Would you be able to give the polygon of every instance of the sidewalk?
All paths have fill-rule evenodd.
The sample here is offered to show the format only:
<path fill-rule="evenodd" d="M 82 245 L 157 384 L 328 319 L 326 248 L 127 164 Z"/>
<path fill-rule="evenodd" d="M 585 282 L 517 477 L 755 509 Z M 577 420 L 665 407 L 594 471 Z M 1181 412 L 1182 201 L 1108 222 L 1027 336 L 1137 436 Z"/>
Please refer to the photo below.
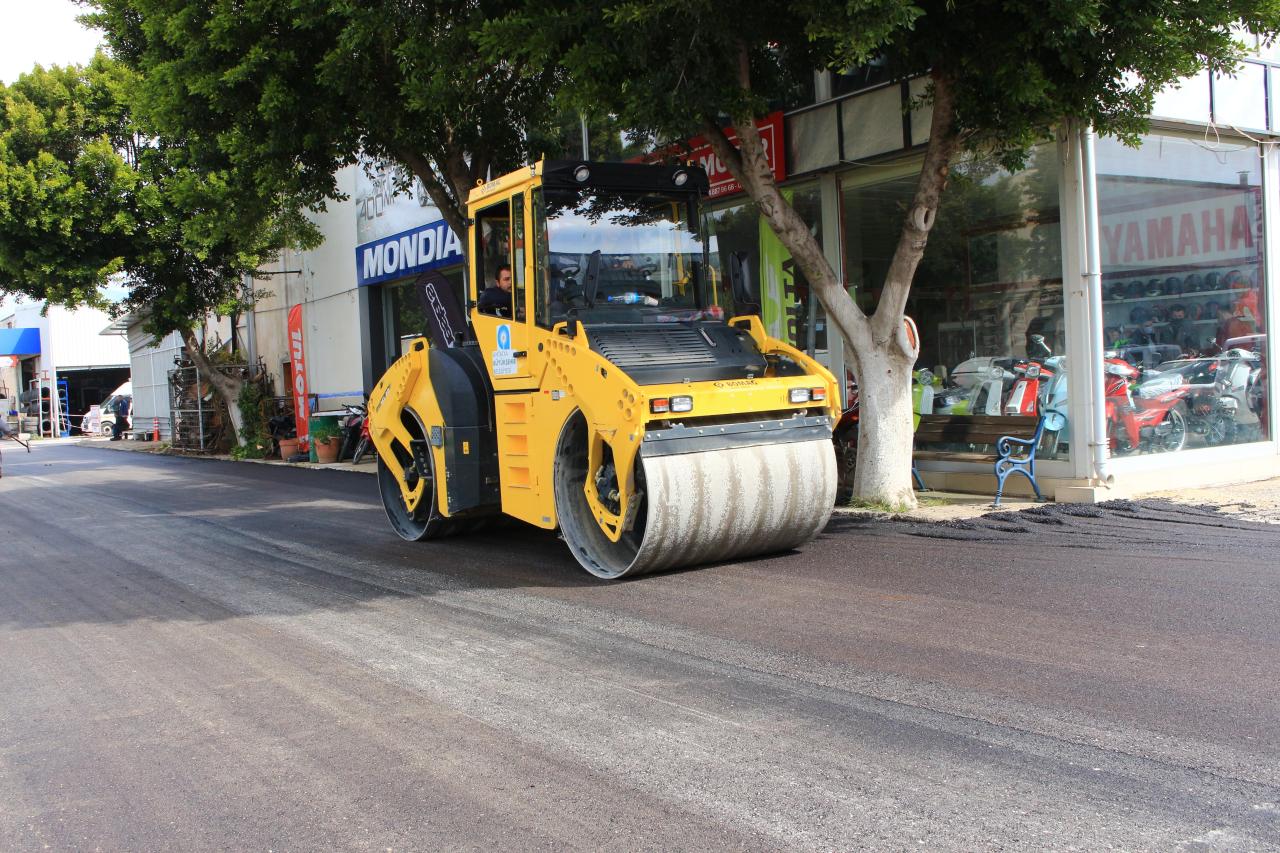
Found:
<path fill-rule="evenodd" d="M 1157 499 L 1198 506 L 1211 507 L 1223 513 L 1247 520 L 1276 524 L 1280 524 L 1280 478 L 1246 483 L 1189 489 L 1149 492 L 1132 495 L 1130 499 Z M 1034 501 L 1006 497 L 999 507 L 992 507 L 992 496 L 935 491 L 917 492 L 918 508 L 910 512 L 894 514 L 853 507 L 837 507 L 836 512 L 919 521 L 938 522 L 975 518 L 994 512 L 1013 512 L 1043 505 Z"/>

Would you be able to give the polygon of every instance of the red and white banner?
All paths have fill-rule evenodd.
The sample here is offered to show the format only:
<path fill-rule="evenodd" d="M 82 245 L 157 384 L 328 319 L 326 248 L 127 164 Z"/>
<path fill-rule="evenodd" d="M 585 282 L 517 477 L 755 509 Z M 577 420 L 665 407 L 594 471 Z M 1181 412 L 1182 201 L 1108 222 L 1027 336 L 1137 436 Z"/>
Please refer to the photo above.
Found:
<path fill-rule="evenodd" d="M 1138 270 L 1192 264 L 1224 264 L 1257 259 L 1260 234 L 1260 220 L 1257 194 L 1251 188 L 1210 193 L 1181 203 L 1133 209 L 1112 213 L 1102 212 L 1100 225 L 1103 265 L 1109 271 Z"/>
<path fill-rule="evenodd" d="M 716 198 L 741 192 L 742 188 L 726 167 L 714 153 L 710 145 L 703 136 L 696 136 L 679 145 L 674 145 L 637 159 L 642 162 L 655 162 L 672 156 L 702 167 L 707 173 L 709 180 L 709 198 Z M 776 181 L 781 182 L 786 176 L 784 141 L 784 115 L 779 110 L 755 122 L 760 133 L 769 165 Z M 737 137 L 734 128 L 726 128 L 725 132 L 729 141 L 737 147 Z"/>
<path fill-rule="evenodd" d="M 296 304 L 289 309 L 287 324 L 292 381 L 292 392 L 294 401 L 297 436 L 300 441 L 306 442 L 308 437 L 308 390 L 304 354 L 302 312 L 302 304 Z"/>

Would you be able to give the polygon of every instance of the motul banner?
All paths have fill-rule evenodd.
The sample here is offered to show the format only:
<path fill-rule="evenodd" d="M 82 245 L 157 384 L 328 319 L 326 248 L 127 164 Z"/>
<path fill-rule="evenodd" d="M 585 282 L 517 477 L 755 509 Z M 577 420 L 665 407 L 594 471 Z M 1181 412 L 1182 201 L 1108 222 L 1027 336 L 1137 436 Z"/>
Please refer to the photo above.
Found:
<path fill-rule="evenodd" d="M 710 185 L 708 195 L 711 199 L 741 192 L 742 188 L 726 167 L 714 153 L 706 138 L 698 135 L 679 145 L 674 145 L 637 159 L 642 162 L 656 162 L 675 156 L 682 160 L 702 167 L 707 173 Z M 756 122 L 764 147 L 766 157 L 775 178 L 779 183 L 785 179 L 786 173 L 783 131 L 784 121 L 782 112 L 775 112 Z M 737 137 L 734 128 L 726 128 L 725 132 L 729 142 L 737 147 Z"/>
<path fill-rule="evenodd" d="M 1179 203 L 1114 212 L 1102 211 L 1100 229 L 1103 264 L 1107 271 L 1142 270 L 1191 264 L 1225 264 L 1257 260 L 1260 231 L 1260 208 L 1256 191 L 1250 187 L 1211 193 Z"/>
<path fill-rule="evenodd" d="M 308 390 L 304 355 L 302 305 L 296 304 L 290 308 L 288 315 L 288 333 L 293 395 L 297 436 L 300 441 L 306 442 L 308 437 Z"/>

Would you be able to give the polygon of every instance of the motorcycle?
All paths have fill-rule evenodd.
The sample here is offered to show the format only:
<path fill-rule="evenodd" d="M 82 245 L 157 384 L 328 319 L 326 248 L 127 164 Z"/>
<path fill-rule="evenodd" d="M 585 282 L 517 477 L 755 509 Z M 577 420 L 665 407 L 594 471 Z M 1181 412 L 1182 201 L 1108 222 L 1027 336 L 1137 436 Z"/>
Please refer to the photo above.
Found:
<path fill-rule="evenodd" d="M 1067 382 L 1065 358 L 1061 356 L 1051 356 L 1046 346 L 1036 359 L 1015 364 L 1012 369 L 1017 377 L 1004 403 L 1004 414 L 1014 416 L 1039 416 L 1045 419 L 1044 436 L 1041 447 L 1046 456 L 1056 455 L 1059 447 L 1069 440 L 1069 426 L 1067 416 Z"/>
<path fill-rule="evenodd" d="M 1142 369 L 1111 353 L 1103 360 L 1106 379 L 1104 386 L 1104 400 L 1110 447 L 1113 454 L 1122 455 L 1137 452 L 1174 452 L 1184 448 L 1188 429 L 1185 400 L 1187 392 L 1180 382 L 1167 380 L 1143 383 Z M 1139 390 L 1136 398 L 1133 392 L 1135 386 Z"/>
<path fill-rule="evenodd" d="M 1170 361 L 1161 365 L 1159 375 L 1165 381 L 1179 383 L 1181 394 L 1186 402 L 1188 427 L 1192 433 L 1204 436 L 1205 443 L 1211 447 L 1263 438 L 1264 410 L 1258 390 L 1262 371 L 1256 354 L 1240 349 L 1230 349 L 1217 356 Z"/>
<path fill-rule="evenodd" d="M 1014 358 L 975 357 L 958 364 L 952 372 L 953 388 L 936 400 L 934 410 L 938 414 L 963 414 L 997 416 L 1001 414 L 1002 404 L 1017 377 L 1012 368 L 1018 363 Z"/>
<path fill-rule="evenodd" d="M 348 413 L 342 422 L 343 438 L 338 460 L 350 458 L 353 464 L 359 464 L 365 454 L 373 450 L 368 421 L 366 405 L 343 404 Z"/>

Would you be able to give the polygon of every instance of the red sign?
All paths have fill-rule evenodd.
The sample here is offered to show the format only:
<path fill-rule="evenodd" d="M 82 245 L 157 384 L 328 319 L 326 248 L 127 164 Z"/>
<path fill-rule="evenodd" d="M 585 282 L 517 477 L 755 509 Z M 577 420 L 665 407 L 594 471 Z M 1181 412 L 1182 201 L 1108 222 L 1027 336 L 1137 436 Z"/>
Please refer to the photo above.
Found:
<path fill-rule="evenodd" d="M 698 136 L 690 139 L 685 143 L 666 148 L 641 158 L 645 162 L 652 162 L 674 156 L 680 159 L 702 167 L 708 175 L 710 187 L 708 195 L 711 199 L 741 192 L 742 187 L 716 155 L 704 137 Z M 779 110 L 755 122 L 760 133 L 767 160 L 776 181 L 781 182 L 786 176 L 783 129 L 784 125 L 783 115 Z M 730 143 L 737 147 L 737 137 L 734 128 L 726 128 L 725 132 Z"/>
<path fill-rule="evenodd" d="M 298 440 L 307 442 L 308 434 L 308 394 L 303 341 L 302 304 L 296 304 L 290 308 L 288 315 L 288 334 L 292 381 L 292 388 L 295 410 L 295 420 Z"/>

